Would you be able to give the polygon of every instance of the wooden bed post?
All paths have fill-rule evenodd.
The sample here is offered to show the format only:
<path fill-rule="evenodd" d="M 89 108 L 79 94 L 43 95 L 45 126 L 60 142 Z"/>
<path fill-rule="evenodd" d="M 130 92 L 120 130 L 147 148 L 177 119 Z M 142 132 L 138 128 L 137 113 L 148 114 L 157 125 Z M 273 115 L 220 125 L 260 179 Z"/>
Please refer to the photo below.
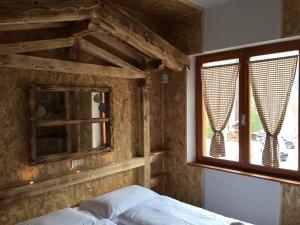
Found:
<path fill-rule="evenodd" d="M 140 137 L 139 156 L 145 157 L 144 158 L 145 164 L 143 168 L 141 169 L 139 177 L 141 185 L 142 185 L 147 188 L 150 188 L 151 175 L 150 168 L 150 117 L 149 96 L 149 90 L 151 85 L 151 81 L 150 78 L 148 78 L 141 81 L 139 88 L 139 93 L 140 113 L 140 117 L 139 121 L 140 127 Z"/>

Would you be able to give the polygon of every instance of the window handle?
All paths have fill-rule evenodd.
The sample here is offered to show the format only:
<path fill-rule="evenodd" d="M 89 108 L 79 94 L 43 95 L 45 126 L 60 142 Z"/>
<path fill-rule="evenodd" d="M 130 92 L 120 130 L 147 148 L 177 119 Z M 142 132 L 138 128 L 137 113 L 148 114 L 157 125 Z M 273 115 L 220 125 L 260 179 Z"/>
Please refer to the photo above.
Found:
<path fill-rule="evenodd" d="M 246 118 L 244 113 L 241 117 L 241 123 L 243 127 L 244 127 L 246 123 Z"/>

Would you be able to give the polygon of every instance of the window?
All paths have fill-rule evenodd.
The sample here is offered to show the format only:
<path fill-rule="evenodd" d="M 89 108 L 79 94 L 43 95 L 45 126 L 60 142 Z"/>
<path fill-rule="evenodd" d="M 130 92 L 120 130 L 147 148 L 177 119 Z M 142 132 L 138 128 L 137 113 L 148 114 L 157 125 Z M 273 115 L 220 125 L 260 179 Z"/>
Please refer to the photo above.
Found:
<path fill-rule="evenodd" d="M 67 87 L 44 86 L 40 85 L 33 85 L 30 92 L 31 134 L 31 164 L 41 163 L 51 161 L 80 157 L 88 153 L 97 153 L 112 149 L 111 126 L 111 106 L 111 90 L 107 88 Z"/>
<path fill-rule="evenodd" d="M 201 56 L 197 56 L 196 71 L 196 136 L 197 162 L 205 165 L 214 166 L 283 178 L 300 179 L 300 163 L 298 143 L 299 139 L 299 61 L 300 41 L 292 41 L 279 43 Z"/>

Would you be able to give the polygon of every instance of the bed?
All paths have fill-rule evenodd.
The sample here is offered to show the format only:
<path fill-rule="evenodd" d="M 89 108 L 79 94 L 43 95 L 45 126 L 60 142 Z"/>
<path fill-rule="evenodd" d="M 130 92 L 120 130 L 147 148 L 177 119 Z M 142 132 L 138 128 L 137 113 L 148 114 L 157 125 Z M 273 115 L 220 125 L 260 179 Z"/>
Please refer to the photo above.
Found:
<path fill-rule="evenodd" d="M 83 210 L 87 210 L 99 219 L 107 218 L 119 225 L 249 225 L 251 224 L 223 216 L 217 214 L 176 200 L 165 196 L 160 195 L 148 189 L 135 185 L 127 187 L 89 200 L 80 205 L 79 208 Z"/>
<path fill-rule="evenodd" d="M 249 225 L 251 224 L 223 216 L 217 214 L 176 200 L 165 196 L 160 195 L 146 188 L 136 185 L 132 185 L 88 200 L 80 204 L 78 208 L 67 208 L 50 213 L 41 217 L 39 217 L 17 224 L 18 225 L 103 225 Z"/>

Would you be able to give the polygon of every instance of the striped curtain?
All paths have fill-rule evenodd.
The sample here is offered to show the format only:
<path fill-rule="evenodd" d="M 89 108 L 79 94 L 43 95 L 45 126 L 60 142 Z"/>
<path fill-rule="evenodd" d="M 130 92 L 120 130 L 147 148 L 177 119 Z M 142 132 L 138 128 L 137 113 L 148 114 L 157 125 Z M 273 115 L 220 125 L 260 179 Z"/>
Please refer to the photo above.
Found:
<path fill-rule="evenodd" d="M 202 94 L 208 118 L 214 133 L 213 134 L 210 147 L 210 156 L 215 157 L 225 157 L 225 148 L 224 137 L 222 132 L 225 128 L 227 124 L 230 117 L 233 106 L 235 95 L 236 85 L 236 81 L 238 76 L 239 70 L 238 64 L 232 64 L 228 65 L 211 67 L 202 67 L 201 70 L 202 90 Z"/>
<path fill-rule="evenodd" d="M 280 133 L 286 112 L 287 107 L 291 91 L 295 77 L 298 56 L 291 56 L 293 57 L 288 57 L 255 61 L 249 63 L 249 71 L 253 96 L 254 98 L 258 113 L 264 130 L 266 134 L 266 138 L 262 158 L 262 164 L 266 166 L 279 167 L 279 153 L 278 134 Z"/>

